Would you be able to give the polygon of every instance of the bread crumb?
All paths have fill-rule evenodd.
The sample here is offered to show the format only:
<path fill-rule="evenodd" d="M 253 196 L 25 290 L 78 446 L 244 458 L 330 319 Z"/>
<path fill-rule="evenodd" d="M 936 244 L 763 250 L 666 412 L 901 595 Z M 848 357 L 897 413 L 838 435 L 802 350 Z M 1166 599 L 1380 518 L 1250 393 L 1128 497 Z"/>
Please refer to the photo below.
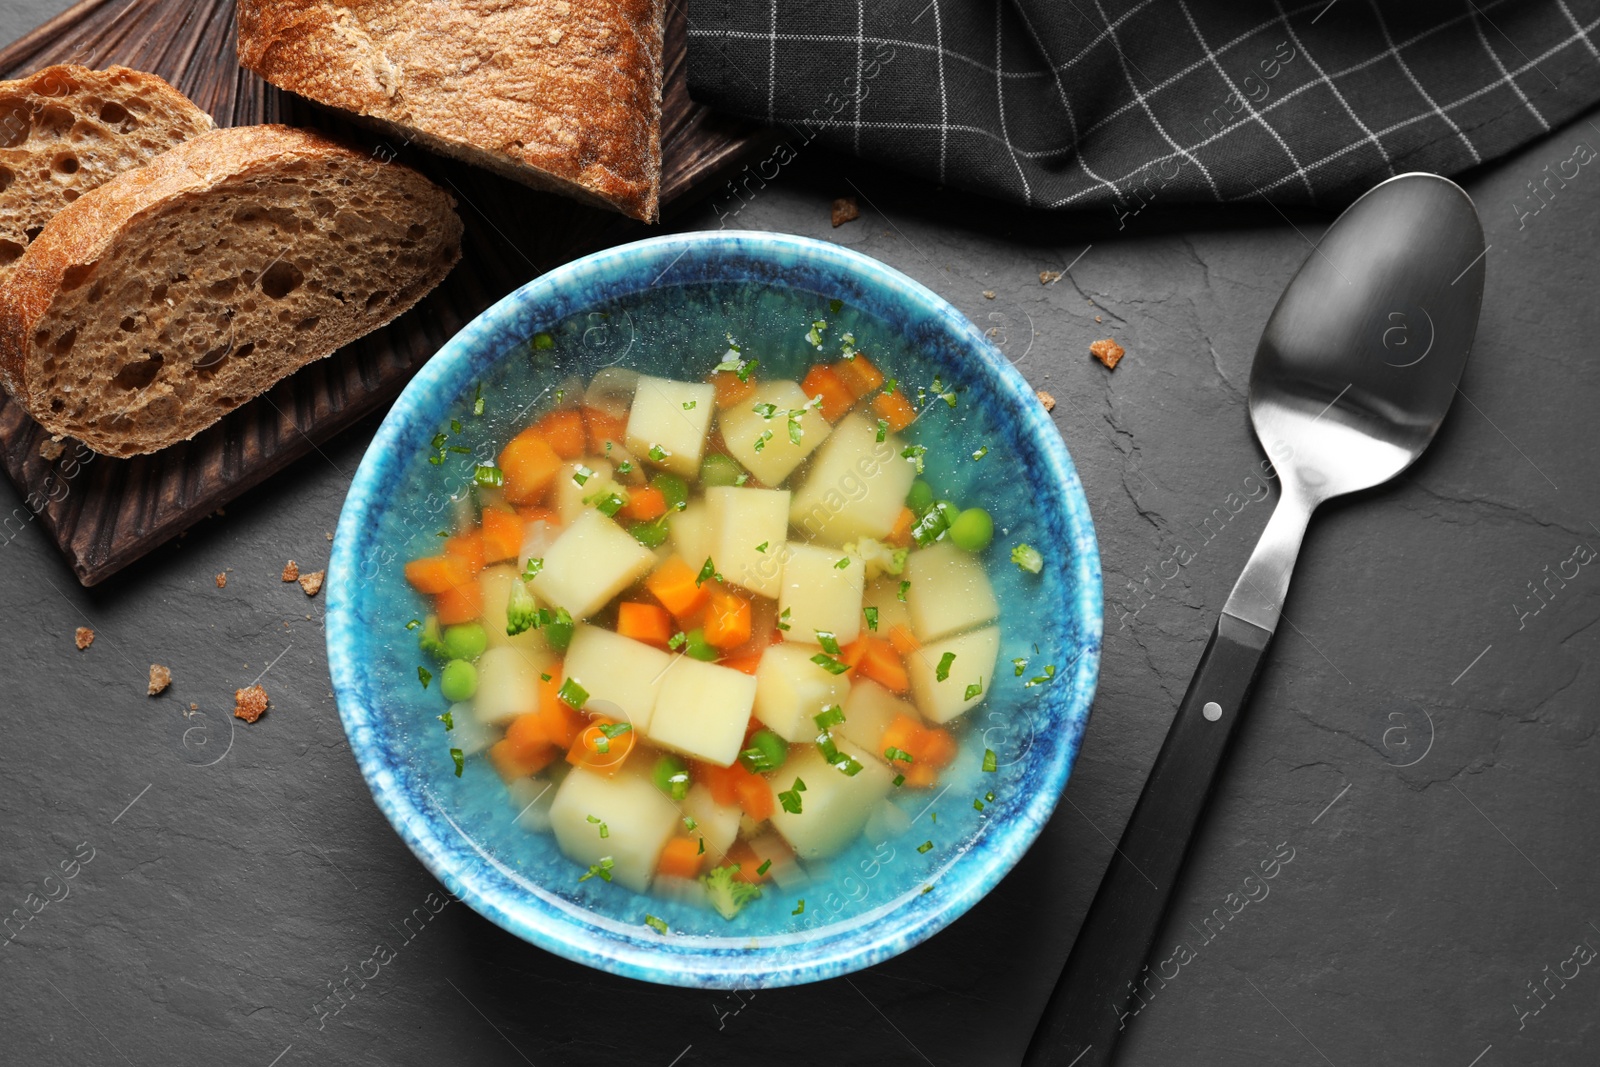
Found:
<path fill-rule="evenodd" d="M 325 535 L 327 541 L 332 542 L 334 538 L 333 532 L 327 532 Z"/>
<path fill-rule="evenodd" d="M 41 441 L 38 452 L 40 458 L 48 462 L 53 462 L 63 454 L 65 447 L 64 441 L 59 437 L 50 437 Z"/>
<path fill-rule="evenodd" d="M 1056 271 L 1047 270 L 1039 272 L 1039 278 L 1041 285 L 1049 285 L 1059 280 L 1062 276 L 1062 271 Z"/>
<path fill-rule="evenodd" d="M 87 627 L 78 627 L 75 632 L 74 639 L 77 649 L 82 650 L 87 649 L 93 642 L 95 638 L 95 632 L 91 629 Z"/>
<path fill-rule="evenodd" d="M 992 290 L 985 290 L 981 293 L 985 299 L 992 300 L 996 299 L 997 293 Z"/>
<path fill-rule="evenodd" d="M 860 215 L 858 203 L 855 197 L 846 197 L 833 200 L 831 207 L 831 218 L 832 226 L 836 228 L 847 222 L 857 219 Z"/>
<path fill-rule="evenodd" d="M 286 583 L 293 582 L 299 579 L 299 570 L 296 561 L 291 559 L 287 562 L 282 571 L 281 580 Z"/>
<path fill-rule="evenodd" d="M 198 710 L 198 704 L 193 702 L 189 703 L 189 708 L 190 712 Z"/>
<path fill-rule="evenodd" d="M 1043 390 L 1036 390 L 1036 395 L 1045 410 L 1048 412 L 1052 411 L 1056 404 L 1055 398 L 1049 393 Z"/>
<path fill-rule="evenodd" d="M 1114 370 L 1125 354 L 1125 349 L 1112 339 L 1108 338 L 1093 342 L 1089 347 L 1090 353 L 1108 368 Z"/>
<path fill-rule="evenodd" d="M 315 597 L 322 587 L 326 571 L 318 571 L 302 575 L 299 579 L 299 584 L 308 597 Z"/>
<path fill-rule="evenodd" d="M 244 689 L 235 690 L 235 716 L 249 723 L 253 723 L 268 709 L 268 698 L 264 688 L 257 684 Z"/>
<path fill-rule="evenodd" d="M 216 587 L 220 589 L 225 588 L 227 583 L 227 576 L 225 572 L 216 574 L 214 579 Z"/>
<path fill-rule="evenodd" d="M 1094 315 L 1094 321 L 1097 323 L 1102 323 L 1103 321 L 1102 316 L 1098 315 Z"/>
<path fill-rule="evenodd" d="M 156 664 L 152 664 L 149 669 L 149 675 L 147 693 L 151 696 L 157 695 L 163 691 L 170 685 L 172 678 L 169 668 Z"/>

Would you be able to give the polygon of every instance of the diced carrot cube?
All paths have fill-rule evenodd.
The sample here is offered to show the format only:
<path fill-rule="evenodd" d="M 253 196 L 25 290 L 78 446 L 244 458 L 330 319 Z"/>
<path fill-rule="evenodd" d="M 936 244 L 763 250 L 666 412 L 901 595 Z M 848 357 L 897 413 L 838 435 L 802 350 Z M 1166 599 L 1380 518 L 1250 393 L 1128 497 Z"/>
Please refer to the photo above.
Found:
<path fill-rule="evenodd" d="M 906 780 L 904 784 L 911 787 L 920 788 L 929 788 L 938 782 L 938 769 L 928 764 L 918 763 L 902 771 Z"/>
<path fill-rule="evenodd" d="M 888 423 L 890 430 L 897 432 L 902 431 L 916 419 L 916 413 L 910 402 L 900 392 L 888 393 L 879 393 L 873 398 L 872 405 L 875 412 Z"/>
<path fill-rule="evenodd" d="M 499 455 L 497 463 L 502 472 L 502 492 L 506 499 L 514 505 L 537 504 L 554 481 L 562 463 L 561 457 L 535 427 L 521 432 L 508 443 Z"/>
<path fill-rule="evenodd" d="M 627 418 L 594 408 L 584 408 L 583 417 L 587 432 L 588 452 L 597 455 L 605 455 L 606 445 L 609 441 L 619 448 L 625 444 Z"/>
<path fill-rule="evenodd" d="M 903 713 L 896 716 L 883 731 L 880 740 L 880 753 L 894 747 L 912 755 L 915 761 L 916 751 L 919 747 L 919 739 L 924 729 L 921 723 L 914 718 Z"/>
<path fill-rule="evenodd" d="M 887 641 L 878 638 L 866 637 L 867 648 L 857 667 L 858 674 L 874 680 L 892 692 L 898 694 L 907 692 L 910 686 L 908 673 L 899 655 Z"/>
<path fill-rule="evenodd" d="M 473 580 L 461 585 L 452 587 L 436 595 L 435 600 L 435 613 L 443 626 L 473 621 L 482 615 L 483 607 L 481 587 Z"/>
<path fill-rule="evenodd" d="M 891 647 L 903 657 L 907 656 L 919 649 L 921 645 L 909 628 L 902 624 L 893 624 L 888 631 L 888 637 Z"/>
<path fill-rule="evenodd" d="M 490 746 L 488 753 L 489 759 L 502 778 L 509 783 L 536 773 L 549 764 L 554 758 L 554 749 L 547 745 L 533 751 L 523 751 L 505 737 Z"/>
<path fill-rule="evenodd" d="M 625 761 L 634 743 L 634 732 L 631 728 L 608 738 L 602 728 L 618 725 L 608 718 L 597 717 L 581 731 L 567 754 L 567 762 L 607 776 L 615 775 Z"/>
<path fill-rule="evenodd" d="M 724 649 L 738 647 L 750 639 L 752 622 L 752 606 L 750 601 L 719 586 L 710 589 L 708 609 L 704 624 L 704 632 L 707 642 L 717 648 Z"/>
<path fill-rule="evenodd" d="M 520 553 L 523 536 L 524 520 L 516 514 L 510 511 L 497 508 L 485 508 L 482 514 L 482 540 L 487 564 L 516 558 Z"/>
<path fill-rule="evenodd" d="M 718 409 L 725 409 L 749 398 L 758 386 L 752 375 L 747 375 L 743 382 L 736 372 L 721 371 L 712 373 L 709 380 L 715 391 L 715 402 Z"/>
<path fill-rule="evenodd" d="M 660 601 L 673 615 L 681 620 L 707 604 L 710 590 L 703 584 L 697 584 L 698 571 L 693 568 L 680 557 L 674 555 L 663 562 L 645 579 L 646 589 Z"/>
<path fill-rule="evenodd" d="M 477 531 L 464 534 L 460 534 L 447 538 L 444 543 L 445 554 L 461 558 L 466 564 L 470 573 L 474 575 L 481 571 L 486 561 L 486 547 L 482 537 Z"/>
<path fill-rule="evenodd" d="M 509 742 L 513 750 L 519 753 L 531 753 L 540 748 L 549 747 L 551 740 L 548 734 L 543 717 L 537 711 L 517 716 L 506 729 L 505 740 Z"/>
<path fill-rule="evenodd" d="M 730 805 L 738 803 L 737 783 L 743 775 L 748 773 L 744 767 L 736 761 L 728 767 L 722 767 L 701 761 L 692 761 L 692 779 L 697 782 L 703 782 L 711 793 L 714 801 L 719 804 Z"/>
<path fill-rule="evenodd" d="M 739 805 L 752 820 L 761 823 L 772 816 L 774 808 L 774 799 L 770 785 L 765 778 L 757 774 L 749 773 L 736 781 L 735 790 Z"/>
<path fill-rule="evenodd" d="M 651 521 L 665 514 L 667 510 L 666 498 L 661 490 L 651 485 L 629 490 L 628 500 L 619 513 L 622 518 L 639 521 Z"/>
<path fill-rule="evenodd" d="M 406 580 L 421 594 L 437 594 L 458 586 L 465 586 L 473 581 L 466 561 L 457 556 L 441 555 L 413 560 L 405 565 L 404 572 Z"/>
<path fill-rule="evenodd" d="M 811 399 L 821 397 L 820 412 L 829 423 L 837 421 L 849 412 L 855 401 L 855 396 L 833 370 L 826 366 L 818 364 L 810 369 L 801 383 L 806 396 Z"/>
<path fill-rule="evenodd" d="M 949 730 L 942 728 L 925 728 L 923 736 L 919 739 L 920 749 L 917 753 L 917 762 L 940 768 L 944 767 L 954 760 L 958 750 L 957 743 Z"/>
<path fill-rule="evenodd" d="M 868 651 L 869 643 L 868 636 L 864 634 L 853 641 L 843 646 L 837 659 L 852 669 L 858 668 Z"/>
<path fill-rule="evenodd" d="M 655 604 L 636 602 L 623 602 L 618 609 L 617 634 L 665 649 L 673 633 L 671 617 L 665 609 Z"/>
<path fill-rule="evenodd" d="M 586 453 L 586 431 L 582 413 L 576 409 L 564 409 L 550 412 L 536 423 L 535 427 L 561 459 L 566 460 L 579 458 Z"/>
<path fill-rule="evenodd" d="M 905 547 L 910 544 L 915 518 L 913 511 L 908 507 L 902 507 L 887 538 L 887 543 L 894 547 Z"/>
<path fill-rule="evenodd" d="M 538 711 L 544 732 L 550 742 L 564 749 L 571 748 L 578 735 L 587 724 L 587 718 L 560 699 L 558 695 L 563 679 L 561 664 L 555 664 L 541 674 L 538 691 Z M 548 674 L 550 678 L 544 679 L 543 674 Z"/>
<path fill-rule="evenodd" d="M 760 664 L 764 650 L 728 658 L 719 661 L 719 665 L 751 675 L 756 674 Z"/>
<path fill-rule="evenodd" d="M 700 838 L 679 836 L 669 839 L 664 847 L 658 860 L 656 869 L 659 874 L 683 878 L 694 878 L 698 874 L 701 864 L 703 852 Z"/>
<path fill-rule="evenodd" d="M 850 391 L 854 398 L 859 399 L 884 384 L 885 378 L 883 374 L 865 355 L 858 352 L 832 365 L 833 371 Z"/>

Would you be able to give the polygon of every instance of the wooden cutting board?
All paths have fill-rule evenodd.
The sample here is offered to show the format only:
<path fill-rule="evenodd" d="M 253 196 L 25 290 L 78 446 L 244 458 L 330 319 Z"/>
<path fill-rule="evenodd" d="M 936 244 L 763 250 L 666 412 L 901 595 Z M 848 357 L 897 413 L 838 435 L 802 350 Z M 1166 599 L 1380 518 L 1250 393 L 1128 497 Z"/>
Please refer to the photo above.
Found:
<path fill-rule="evenodd" d="M 19 406 L 0 394 L 0 458 L 25 504 L 0 520 L 0 546 L 35 524 L 57 543 L 83 585 L 94 585 L 306 454 L 358 419 L 389 402 L 418 368 L 458 329 L 500 297 L 532 278 L 587 251 L 648 235 L 651 227 L 542 193 L 416 148 L 395 147 L 398 157 L 455 194 L 465 227 L 462 261 L 440 287 L 398 320 L 292 376 L 192 440 L 149 456 L 125 460 L 96 456 L 73 440 L 52 460 L 40 455 L 47 436 Z M 0 51 L 0 78 L 16 77 L 53 63 L 71 62 L 97 68 L 118 64 L 160 74 L 210 113 L 220 127 L 275 122 L 322 128 L 375 148 L 380 140 L 334 113 L 276 89 L 236 64 L 234 0 L 87 0 Z M 661 204 L 665 216 L 713 186 L 718 176 L 773 142 L 770 134 L 716 115 L 689 100 L 686 83 L 687 16 L 682 5 L 669 4 L 663 97 Z"/>

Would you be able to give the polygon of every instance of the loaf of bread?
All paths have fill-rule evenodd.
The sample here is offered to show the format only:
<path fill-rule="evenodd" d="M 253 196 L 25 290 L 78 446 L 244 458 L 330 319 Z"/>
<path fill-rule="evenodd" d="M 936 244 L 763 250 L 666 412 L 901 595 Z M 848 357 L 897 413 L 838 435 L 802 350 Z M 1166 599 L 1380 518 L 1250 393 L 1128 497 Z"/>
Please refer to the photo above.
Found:
<path fill-rule="evenodd" d="M 454 0 L 371 0 L 356 4 L 322 0 L 238 0 L 238 56 L 241 64 L 281 88 L 367 118 L 397 137 L 496 171 L 531 186 L 565 193 L 647 221 L 656 220 L 660 169 L 660 105 L 664 0 Z"/>
<path fill-rule="evenodd" d="M 137 166 L 183 141 L 212 128 L 212 118 L 158 76 L 121 67 L 98 71 L 75 65 L 55 65 L 18 80 L 0 82 L 0 285 L 44 224 L 69 203 L 124 170 Z"/>
<path fill-rule="evenodd" d="M 398 316 L 443 279 L 459 257 L 462 228 L 451 197 L 411 169 L 376 160 L 317 133 L 279 126 L 224 128 L 200 135 L 80 196 L 46 225 L 0 289 L 0 382 L 48 432 L 78 438 L 99 453 L 120 457 L 150 452 L 192 436 L 290 373 Z"/>

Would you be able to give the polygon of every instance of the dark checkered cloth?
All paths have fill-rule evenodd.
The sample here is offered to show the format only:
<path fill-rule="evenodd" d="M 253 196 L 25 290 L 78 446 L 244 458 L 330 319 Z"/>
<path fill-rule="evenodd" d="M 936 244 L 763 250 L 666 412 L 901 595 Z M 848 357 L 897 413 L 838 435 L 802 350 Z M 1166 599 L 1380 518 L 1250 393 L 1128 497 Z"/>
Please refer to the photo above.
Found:
<path fill-rule="evenodd" d="M 1330 205 L 1349 200 L 1383 178 L 1415 169 L 1450 174 L 1489 160 L 1572 119 L 1600 97 L 1600 0 L 1321 0 L 1297 6 L 1251 0 L 690 0 L 689 90 L 697 101 L 780 127 L 792 152 L 811 142 L 881 162 L 937 182 L 1044 208 L 1100 207 L 1126 213 L 1151 200 L 1300 202 Z M 1600 128 L 1586 118 L 1558 145 L 1564 158 L 1579 140 L 1600 147 Z"/>

